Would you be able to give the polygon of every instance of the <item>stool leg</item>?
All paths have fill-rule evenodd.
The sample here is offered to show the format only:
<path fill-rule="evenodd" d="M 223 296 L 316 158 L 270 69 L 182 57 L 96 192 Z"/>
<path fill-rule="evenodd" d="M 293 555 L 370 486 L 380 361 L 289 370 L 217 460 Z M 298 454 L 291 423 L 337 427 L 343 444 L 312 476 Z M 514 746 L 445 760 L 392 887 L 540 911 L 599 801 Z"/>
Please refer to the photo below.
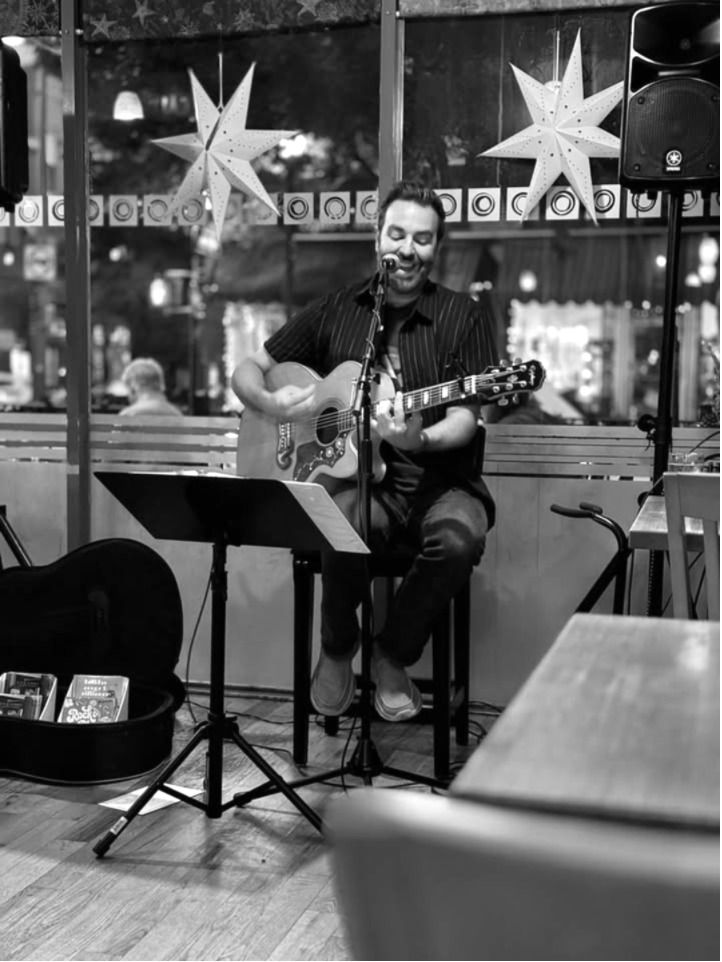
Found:
<path fill-rule="evenodd" d="M 293 757 L 295 762 L 302 765 L 307 763 L 308 757 L 309 723 L 310 706 L 309 697 L 311 673 L 312 625 L 314 594 L 314 575 L 307 560 L 293 557 L 294 608 L 293 660 L 294 666 L 293 715 Z"/>
<path fill-rule="evenodd" d="M 324 730 L 326 734 L 334 736 L 338 734 L 339 726 L 339 716 L 324 716 Z"/>
<path fill-rule="evenodd" d="M 456 707 L 454 715 L 456 743 L 460 745 L 469 745 L 469 696 L 470 674 L 470 579 L 459 591 L 453 601 L 454 637 L 454 682 Z"/>
<path fill-rule="evenodd" d="M 450 607 L 447 605 L 434 626 L 432 634 L 433 717 L 434 767 L 434 776 L 440 781 L 448 781 L 450 776 L 450 661 L 449 638 Z"/>

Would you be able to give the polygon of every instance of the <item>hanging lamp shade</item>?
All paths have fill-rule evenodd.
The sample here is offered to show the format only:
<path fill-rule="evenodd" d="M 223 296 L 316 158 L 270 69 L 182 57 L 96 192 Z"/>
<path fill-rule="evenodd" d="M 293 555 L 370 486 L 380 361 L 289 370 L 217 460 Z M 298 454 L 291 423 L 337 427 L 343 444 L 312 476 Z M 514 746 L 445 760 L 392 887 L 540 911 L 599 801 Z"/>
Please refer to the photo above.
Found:
<path fill-rule="evenodd" d="M 144 112 L 142 103 L 139 96 L 136 92 L 129 90 L 124 90 L 119 92 L 115 100 L 113 108 L 113 119 L 126 122 L 144 119 Z"/>

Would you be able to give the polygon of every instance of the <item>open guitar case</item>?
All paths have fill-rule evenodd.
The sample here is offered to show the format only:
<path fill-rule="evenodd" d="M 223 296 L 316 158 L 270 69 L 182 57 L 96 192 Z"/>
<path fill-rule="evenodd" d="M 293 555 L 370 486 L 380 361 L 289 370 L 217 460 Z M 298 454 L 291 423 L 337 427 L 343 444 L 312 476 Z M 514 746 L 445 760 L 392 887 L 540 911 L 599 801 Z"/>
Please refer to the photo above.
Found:
<path fill-rule="evenodd" d="M 56 718 L 74 674 L 124 675 L 129 678 L 129 719 L 112 723 L 74 724 L 0 716 L 0 772 L 45 782 L 85 784 L 124 780 L 152 771 L 171 754 L 175 712 L 185 697 L 184 685 L 174 673 L 182 643 L 182 605 L 175 576 L 165 560 L 150 547 L 130 539 L 107 539 L 90 543 L 49 564 L 32 566 L 3 514 L 3 531 L 21 564 L 0 569 L 0 671 L 51 673 L 57 677 Z"/>

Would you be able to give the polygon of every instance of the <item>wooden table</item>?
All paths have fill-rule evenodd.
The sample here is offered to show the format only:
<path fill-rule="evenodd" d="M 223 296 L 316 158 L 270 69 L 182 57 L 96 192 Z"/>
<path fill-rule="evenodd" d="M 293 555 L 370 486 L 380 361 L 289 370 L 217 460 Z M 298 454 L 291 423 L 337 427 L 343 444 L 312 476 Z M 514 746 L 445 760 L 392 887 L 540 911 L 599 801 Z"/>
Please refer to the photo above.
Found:
<path fill-rule="evenodd" d="M 629 530 L 629 546 L 634 549 L 644 549 L 652 551 L 666 551 L 668 546 L 667 539 L 668 532 L 665 502 L 664 496 L 654 495 L 647 497 Z M 686 518 L 686 536 L 690 550 L 698 551 L 703 549 L 702 526 L 700 519 Z"/>
<path fill-rule="evenodd" d="M 653 824 L 682 826 L 719 831 L 719 623 L 611 615 L 574 614 L 555 643 L 452 784 L 450 793 L 484 802 Z"/>

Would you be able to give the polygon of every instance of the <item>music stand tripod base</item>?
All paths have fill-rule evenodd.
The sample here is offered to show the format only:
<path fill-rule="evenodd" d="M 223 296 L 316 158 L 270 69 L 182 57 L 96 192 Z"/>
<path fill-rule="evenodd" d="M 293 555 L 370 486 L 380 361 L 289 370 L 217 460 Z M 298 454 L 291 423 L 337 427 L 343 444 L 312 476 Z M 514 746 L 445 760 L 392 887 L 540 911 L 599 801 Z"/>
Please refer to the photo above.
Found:
<path fill-rule="evenodd" d="M 319 484 L 241 478 L 233 476 L 188 473 L 99 471 L 96 476 L 155 538 L 212 543 L 210 704 L 207 720 L 125 813 L 94 846 L 93 851 L 100 859 L 155 793 L 160 790 L 203 811 L 210 818 L 219 818 L 227 809 L 239 806 L 236 798 L 223 802 L 222 795 L 224 741 L 232 741 L 268 779 L 261 787 L 282 794 L 321 832 L 322 819 L 294 790 L 319 778 L 287 783 L 241 734 L 235 719 L 224 714 L 225 629 L 227 590 L 227 546 L 258 545 L 312 551 L 318 550 L 368 553 L 367 547 L 341 513 L 325 489 Z M 181 794 L 165 783 L 190 755 L 203 742 L 207 742 L 205 792 L 204 801 Z"/>

